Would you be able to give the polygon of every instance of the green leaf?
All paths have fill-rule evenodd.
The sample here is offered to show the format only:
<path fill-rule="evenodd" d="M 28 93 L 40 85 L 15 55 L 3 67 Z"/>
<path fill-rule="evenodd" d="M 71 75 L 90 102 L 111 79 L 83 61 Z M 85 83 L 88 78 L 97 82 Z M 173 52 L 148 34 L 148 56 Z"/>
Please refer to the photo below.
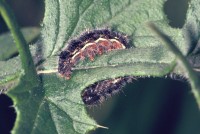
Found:
<path fill-rule="evenodd" d="M 200 35 L 200 13 L 199 15 L 200 9 L 200 2 L 197 0 L 192 0 L 189 6 L 189 8 L 187 14 L 186 22 L 183 29 L 184 36 L 188 45 L 189 47 L 190 45 L 190 50 L 187 57 L 189 61 L 193 67 L 194 68 L 199 70 L 200 68 Z"/>
<path fill-rule="evenodd" d="M 199 13 L 200 9 L 199 10 L 200 5 L 200 2 L 197 0 L 192 0 L 190 3 L 187 13 L 186 20 L 183 30 L 183 31 L 185 35 L 186 40 L 189 46 L 191 47 L 191 51 L 195 48 L 199 39 L 200 31 L 199 27 L 200 27 L 199 21 L 200 23 L 200 18 L 198 17 L 200 17 Z"/>
<path fill-rule="evenodd" d="M 5 33 L 0 36 L 0 49 L 1 47 L 0 52 L 0 61 L 8 60 L 10 57 L 18 53 L 18 51 L 15 45 L 10 33 Z M 29 43 L 39 35 L 40 29 L 35 27 L 29 27 L 27 28 L 22 28 L 21 30 L 27 42 L 28 43 Z"/>
<path fill-rule="evenodd" d="M 199 106 L 200 106 L 200 82 L 199 84 L 200 79 L 199 79 L 197 74 L 196 73 L 190 65 L 186 59 L 186 58 L 176 46 L 173 41 L 169 38 L 170 37 L 160 31 L 161 30 L 157 28 L 154 24 L 150 24 L 151 29 L 156 33 L 158 37 L 160 37 L 163 42 L 164 43 L 165 43 L 169 50 L 175 55 L 177 60 L 176 61 L 178 64 L 179 62 L 179 67 L 181 67 L 183 71 L 184 76 L 189 79 L 191 86 L 192 90 L 192 94 L 193 93 L 196 100 Z"/>
<path fill-rule="evenodd" d="M 175 65 L 174 61 L 175 59 L 174 55 L 167 50 L 146 26 L 146 22 L 151 21 L 162 27 L 165 32 L 168 33 L 175 42 L 183 42 L 182 30 L 178 29 L 173 29 L 168 26 L 163 10 L 164 0 L 100 0 L 96 1 L 86 0 L 61 0 L 50 0 L 46 1 L 45 16 L 43 23 L 42 35 L 43 39 L 43 44 L 41 49 L 44 62 L 39 68 L 51 70 L 56 70 L 58 59 L 57 55 L 65 45 L 66 42 L 72 38 L 77 36 L 82 32 L 88 29 L 103 27 L 110 27 L 119 32 L 122 32 L 128 35 L 131 41 L 130 45 L 135 46 L 130 49 L 115 51 L 105 54 L 101 56 L 97 56 L 94 62 L 87 60 L 80 62 L 74 69 L 72 76 L 70 80 L 66 80 L 55 74 L 41 74 L 41 85 L 35 87 L 27 80 L 22 78 L 19 85 L 14 89 L 9 91 L 9 94 L 14 101 L 17 112 L 17 120 L 13 132 L 17 134 L 30 133 L 85 133 L 100 126 L 86 114 L 85 107 L 81 99 L 81 93 L 83 89 L 97 81 L 104 79 L 115 78 L 121 76 L 129 75 L 145 77 L 150 76 L 156 76 L 160 77 L 165 75 L 171 71 Z M 184 42 L 180 47 L 182 52 L 187 53 L 188 49 Z"/>
<path fill-rule="evenodd" d="M 12 58 L 6 61 L 0 61 L 0 91 L 4 91 L 4 92 L 8 90 L 9 89 L 11 89 L 17 85 L 18 85 L 20 77 L 24 74 L 24 72 L 21 65 L 20 57 L 18 56 L 13 58 Z M 37 57 L 38 53 L 37 50 L 38 50 L 36 45 L 32 45 L 31 44 L 30 49 L 35 61 L 35 65 L 36 64 L 41 60 L 38 60 L 38 55 Z"/>
<path fill-rule="evenodd" d="M 81 2 L 78 0 L 65 0 L 61 1 L 55 0 L 51 0 L 46 3 L 46 9 L 45 16 L 43 24 L 42 34 L 44 43 L 44 57 L 49 57 L 52 55 L 57 55 L 60 50 L 64 47 L 66 42 L 72 37 L 75 37 L 87 29 L 90 29 L 102 27 L 109 27 L 113 28 L 118 31 L 127 34 L 130 38 L 135 46 L 139 47 L 154 46 L 160 44 L 153 36 L 151 32 L 146 27 L 146 22 L 150 21 L 154 21 L 161 24 L 166 26 L 167 22 L 164 15 L 162 11 L 162 7 L 164 2 L 163 0 L 139 0 L 141 1 L 135 0 L 102 0 L 96 1 L 84 0 Z M 174 32 L 169 32 L 177 37 Z M 171 28 L 167 27 L 168 31 Z"/>
<path fill-rule="evenodd" d="M 0 90 L 5 90 L 9 89 L 13 87 L 18 84 L 18 79 L 20 76 L 21 70 L 22 72 L 21 67 L 21 63 L 19 57 L 17 57 L 10 60 L 6 61 L 0 61 Z"/>

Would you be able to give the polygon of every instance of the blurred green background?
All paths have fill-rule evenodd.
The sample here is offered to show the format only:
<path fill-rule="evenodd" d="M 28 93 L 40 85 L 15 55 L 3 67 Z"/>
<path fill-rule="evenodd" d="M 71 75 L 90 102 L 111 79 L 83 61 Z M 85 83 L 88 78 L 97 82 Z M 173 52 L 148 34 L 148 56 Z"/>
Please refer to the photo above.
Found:
<path fill-rule="evenodd" d="M 167 78 L 139 78 L 131 84 L 127 85 L 121 93 L 113 97 L 101 105 L 100 106 L 87 109 L 89 114 L 101 125 L 108 127 L 110 129 L 97 129 L 97 130 L 89 133 L 94 134 L 200 134 L 200 113 L 196 103 L 190 90 L 190 87 L 187 81 L 183 80 L 178 80 Z M 18 21 L 21 27 L 34 26 L 39 26 L 42 20 L 44 12 L 44 5 L 42 0 L 7 0 L 9 4 L 14 11 Z M 165 4 L 164 10 L 169 20 L 169 24 L 173 27 L 180 28 L 184 25 L 185 18 L 189 0 L 168 0 Z M 13 108 L 11 108 L 12 102 L 6 95 L 0 95 L 0 134 L 8 134 L 13 125 L 16 116 Z M 1 17 L 0 18 L 0 33 L 4 33 L 8 30 Z"/>

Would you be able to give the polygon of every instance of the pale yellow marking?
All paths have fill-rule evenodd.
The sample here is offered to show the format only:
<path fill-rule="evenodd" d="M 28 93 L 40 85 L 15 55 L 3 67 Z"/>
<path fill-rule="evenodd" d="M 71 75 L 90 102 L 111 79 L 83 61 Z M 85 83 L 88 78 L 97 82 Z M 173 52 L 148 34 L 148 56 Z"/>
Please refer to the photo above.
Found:
<path fill-rule="evenodd" d="M 87 44 L 80 50 L 78 50 L 80 51 L 76 53 L 72 58 L 72 60 L 78 55 L 79 55 L 81 51 L 82 50 L 83 50 L 87 47 L 93 45 L 95 43 L 89 43 Z"/>
<path fill-rule="evenodd" d="M 99 41 L 107 41 L 114 42 L 114 41 L 118 43 L 122 46 L 122 50 L 123 49 L 127 48 L 121 43 L 117 40 L 115 39 L 109 39 L 109 40 L 102 38 L 100 38 L 95 41 L 94 42 L 98 44 Z M 94 44 L 95 43 L 87 43 L 84 47 L 80 49 L 79 52 L 77 52 L 78 50 L 77 50 L 74 52 L 72 53 L 75 54 L 72 58 L 72 60 L 81 53 L 81 51 Z"/>
<path fill-rule="evenodd" d="M 121 44 L 123 50 L 124 49 L 126 48 L 122 43 L 115 39 L 110 39 L 111 42 L 115 42 L 114 41 L 120 44 Z"/>
<path fill-rule="evenodd" d="M 44 74 L 57 73 L 59 71 L 57 70 L 41 70 L 36 72 L 38 73 L 36 74 Z"/>
<path fill-rule="evenodd" d="M 97 43 L 100 41 L 107 41 L 107 39 L 101 38 L 98 39 L 94 42 Z"/>

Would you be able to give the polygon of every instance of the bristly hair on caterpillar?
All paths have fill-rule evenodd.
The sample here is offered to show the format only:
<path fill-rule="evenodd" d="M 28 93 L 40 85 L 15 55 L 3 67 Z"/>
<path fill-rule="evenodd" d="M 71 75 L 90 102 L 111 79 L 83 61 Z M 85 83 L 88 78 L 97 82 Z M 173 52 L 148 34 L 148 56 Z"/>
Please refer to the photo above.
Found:
<path fill-rule="evenodd" d="M 71 76 L 72 72 L 72 68 L 81 60 L 83 60 L 87 57 L 92 61 L 94 61 L 96 55 L 101 55 L 104 53 L 119 49 L 125 49 L 130 47 L 128 44 L 128 37 L 124 34 L 113 31 L 109 29 L 99 29 L 95 30 L 87 31 L 75 39 L 73 39 L 67 43 L 67 47 L 61 52 L 59 56 L 58 71 L 60 75 L 68 80 Z"/>
<path fill-rule="evenodd" d="M 121 91 L 124 86 L 128 83 L 130 83 L 137 78 L 133 77 L 134 76 L 123 76 L 125 77 L 120 77 L 112 79 L 103 80 L 95 83 L 87 87 L 82 91 L 81 96 L 83 101 L 86 106 L 95 106 L 101 104 L 101 103 L 109 98 L 115 94 Z"/>

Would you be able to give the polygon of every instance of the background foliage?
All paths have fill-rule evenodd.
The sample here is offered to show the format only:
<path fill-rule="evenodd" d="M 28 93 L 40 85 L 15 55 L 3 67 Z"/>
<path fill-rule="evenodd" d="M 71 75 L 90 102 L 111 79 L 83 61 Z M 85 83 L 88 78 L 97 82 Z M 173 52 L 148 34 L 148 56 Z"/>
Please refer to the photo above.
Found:
<path fill-rule="evenodd" d="M 162 133 L 175 133 L 186 134 L 191 132 L 193 133 L 197 133 L 200 131 L 198 127 L 199 121 L 199 115 L 197 107 L 193 97 L 185 83 L 177 82 L 170 80 L 152 79 L 148 79 L 144 80 L 141 78 L 132 85 L 127 86 L 125 90 L 126 97 L 120 94 L 120 98 L 114 97 L 111 101 L 107 102 L 99 108 L 89 109 L 89 111 L 93 117 L 97 118 L 97 122 L 104 125 L 109 127 L 109 130 L 100 129 L 94 133 L 106 133 L 110 132 L 115 133 Z M 54 89 L 48 88 L 49 94 L 53 98 L 51 92 L 55 92 Z M 49 80 L 53 81 L 54 77 L 50 78 L 46 77 L 43 79 L 47 81 Z M 51 108 L 55 110 L 54 105 L 50 105 L 50 109 Z M 44 108 L 46 107 L 46 101 L 43 102 Z M 53 54 L 55 50 L 50 50 L 51 54 Z M 52 87 L 52 85 L 47 85 L 44 87 Z M 47 51 L 46 56 L 50 55 Z M 94 63 L 98 65 L 98 61 Z M 188 89 L 183 90 L 183 87 Z M 81 65 L 86 65 L 83 63 L 81 63 Z M 61 42 L 56 44 L 62 44 Z M 49 62 L 45 63 L 49 65 Z M 155 85 L 154 83 L 160 83 Z M 172 90 L 169 90 L 171 86 Z M 182 27 L 181 23 L 179 26 Z M 183 14 L 185 12 L 180 12 Z M 24 98 L 26 95 L 24 93 Z M 62 31 L 60 34 L 62 35 Z M 146 85 L 145 87 L 142 85 Z M 63 106 L 64 104 L 60 105 Z M 167 2 L 166 5 L 167 8 Z M 53 112 L 56 113 L 56 111 Z"/>

